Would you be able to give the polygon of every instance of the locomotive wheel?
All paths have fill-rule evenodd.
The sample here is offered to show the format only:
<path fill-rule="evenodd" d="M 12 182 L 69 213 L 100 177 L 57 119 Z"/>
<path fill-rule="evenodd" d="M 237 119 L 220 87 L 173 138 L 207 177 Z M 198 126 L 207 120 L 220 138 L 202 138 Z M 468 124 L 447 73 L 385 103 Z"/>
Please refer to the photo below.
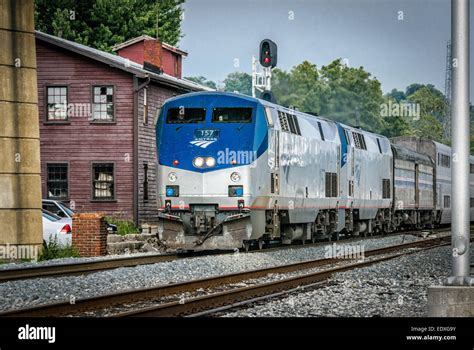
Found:
<path fill-rule="evenodd" d="M 250 250 L 250 243 L 251 242 L 247 241 L 243 243 L 243 247 L 246 253 L 247 252 Z"/>
<path fill-rule="evenodd" d="M 264 245 L 264 241 L 263 240 L 259 240 L 258 243 L 258 249 L 261 250 L 262 250 Z"/>

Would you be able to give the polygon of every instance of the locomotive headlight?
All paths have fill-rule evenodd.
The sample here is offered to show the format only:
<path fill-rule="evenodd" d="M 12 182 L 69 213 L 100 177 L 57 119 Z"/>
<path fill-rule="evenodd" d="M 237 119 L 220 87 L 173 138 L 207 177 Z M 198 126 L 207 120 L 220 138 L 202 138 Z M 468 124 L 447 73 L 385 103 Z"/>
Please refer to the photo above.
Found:
<path fill-rule="evenodd" d="M 200 157 L 196 157 L 193 161 L 193 165 L 198 168 L 204 167 L 203 166 L 205 162 L 204 158 Z"/>
<path fill-rule="evenodd" d="M 172 172 L 168 174 L 168 180 L 173 183 L 177 180 L 177 177 L 176 173 Z"/>
<path fill-rule="evenodd" d="M 205 161 L 206 166 L 209 167 L 214 167 L 216 165 L 216 161 L 215 158 L 211 157 L 207 157 Z"/>
<path fill-rule="evenodd" d="M 230 178 L 233 182 L 237 182 L 241 180 L 241 175 L 237 172 L 233 172 L 230 177 Z"/>

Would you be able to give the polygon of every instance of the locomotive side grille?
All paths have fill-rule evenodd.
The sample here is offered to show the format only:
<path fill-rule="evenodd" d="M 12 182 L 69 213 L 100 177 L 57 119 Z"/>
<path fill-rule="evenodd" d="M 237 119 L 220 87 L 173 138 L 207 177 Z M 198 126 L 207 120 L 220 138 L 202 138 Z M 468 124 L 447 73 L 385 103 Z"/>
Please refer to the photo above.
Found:
<path fill-rule="evenodd" d="M 382 198 L 385 199 L 389 199 L 390 197 L 390 179 L 383 179 L 382 182 Z"/>
<path fill-rule="evenodd" d="M 286 113 L 284 113 L 280 111 L 278 111 L 279 121 L 280 119 L 281 130 L 285 132 L 290 132 L 290 128 L 288 120 Z"/>
<path fill-rule="evenodd" d="M 337 173 L 333 173 L 327 172 L 325 174 L 325 196 L 328 197 L 336 197 L 338 196 L 337 181 Z"/>
<path fill-rule="evenodd" d="M 364 135 L 361 134 L 353 131 L 353 133 L 352 131 L 354 141 L 356 148 L 367 150 Z"/>

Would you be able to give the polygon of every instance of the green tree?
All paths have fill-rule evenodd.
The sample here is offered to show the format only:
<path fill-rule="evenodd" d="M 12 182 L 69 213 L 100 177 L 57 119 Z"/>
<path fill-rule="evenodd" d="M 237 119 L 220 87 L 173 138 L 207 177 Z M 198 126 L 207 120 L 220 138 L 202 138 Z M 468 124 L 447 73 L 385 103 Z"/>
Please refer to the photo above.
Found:
<path fill-rule="evenodd" d="M 110 52 L 113 46 L 135 37 L 145 34 L 155 37 L 157 36 L 157 21 L 158 23 L 158 35 L 161 40 L 171 45 L 177 45 L 181 37 L 181 20 L 183 11 L 181 5 L 186 0 L 83 0 L 79 1 L 71 0 L 35 0 L 35 18 L 36 28 L 40 31 Z"/>
<path fill-rule="evenodd" d="M 396 89 L 392 89 L 390 93 L 386 94 L 386 97 L 391 97 L 394 101 L 398 103 L 402 101 L 406 100 L 406 96 L 404 92 Z"/>
<path fill-rule="evenodd" d="M 184 78 L 188 80 L 202 85 L 207 86 L 213 89 L 217 89 L 217 86 L 215 82 L 210 80 L 208 80 L 203 76 L 199 76 L 197 77 L 186 77 Z"/>
<path fill-rule="evenodd" d="M 252 78 L 249 74 L 242 72 L 234 72 L 227 75 L 226 79 L 224 81 L 224 90 L 231 92 L 238 92 L 238 93 L 250 96 L 252 95 Z"/>
<path fill-rule="evenodd" d="M 380 133 L 389 138 L 400 136 L 409 136 L 413 135 L 412 127 L 410 120 L 407 116 L 401 115 L 394 116 L 388 116 L 384 118 L 384 126 Z M 402 96 L 396 92 L 395 94 L 390 93 L 384 96 L 384 102 L 385 106 L 389 106 L 398 103 L 407 103 L 402 100 L 397 101 L 397 98 L 399 98 Z M 395 89 L 391 91 L 394 92 Z"/>
<path fill-rule="evenodd" d="M 384 127 L 384 122 L 380 114 L 380 108 L 383 98 L 380 83 L 361 67 L 357 68 L 352 68 L 342 63 L 342 59 L 338 59 L 318 70 L 315 64 L 306 61 L 296 66 L 289 72 L 276 69 L 273 73 L 272 89 L 279 104 L 297 107 L 300 111 L 316 113 L 325 117 L 351 125 L 358 125 L 367 129 L 380 132 Z"/>
<path fill-rule="evenodd" d="M 412 94 L 408 96 L 408 101 L 418 105 L 420 113 L 419 118 L 414 118 L 412 121 L 412 127 L 414 135 L 420 137 L 429 138 L 433 140 L 446 143 L 450 140 L 443 140 L 443 130 L 441 122 L 444 112 L 444 101 L 445 103 L 444 95 L 433 87 L 434 86 L 424 86 L 418 89 Z"/>

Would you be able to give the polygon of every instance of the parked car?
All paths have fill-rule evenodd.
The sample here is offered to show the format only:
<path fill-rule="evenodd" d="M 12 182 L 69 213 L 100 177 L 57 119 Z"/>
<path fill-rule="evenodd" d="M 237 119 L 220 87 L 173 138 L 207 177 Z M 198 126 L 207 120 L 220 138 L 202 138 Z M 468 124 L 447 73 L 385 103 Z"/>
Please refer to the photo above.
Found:
<path fill-rule="evenodd" d="M 42 208 L 47 211 L 56 215 L 62 218 L 68 218 L 72 219 L 72 217 L 74 213 L 74 211 L 61 202 L 56 200 L 44 199 L 42 201 Z"/>
<path fill-rule="evenodd" d="M 70 245 L 72 242 L 72 218 L 62 218 L 55 214 L 43 209 L 42 211 L 43 231 L 43 242 L 49 243 L 52 239 L 56 238 L 58 243 L 61 245 Z"/>
<path fill-rule="evenodd" d="M 47 211 L 57 215 L 62 218 L 68 218 L 72 220 L 72 216 L 74 215 L 74 211 L 61 202 L 56 200 L 46 199 L 42 199 L 42 208 Z M 113 224 L 106 223 L 106 227 L 108 232 L 113 233 L 117 232 L 117 226 Z M 72 226 L 72 221 L 71 224 Z"/>

